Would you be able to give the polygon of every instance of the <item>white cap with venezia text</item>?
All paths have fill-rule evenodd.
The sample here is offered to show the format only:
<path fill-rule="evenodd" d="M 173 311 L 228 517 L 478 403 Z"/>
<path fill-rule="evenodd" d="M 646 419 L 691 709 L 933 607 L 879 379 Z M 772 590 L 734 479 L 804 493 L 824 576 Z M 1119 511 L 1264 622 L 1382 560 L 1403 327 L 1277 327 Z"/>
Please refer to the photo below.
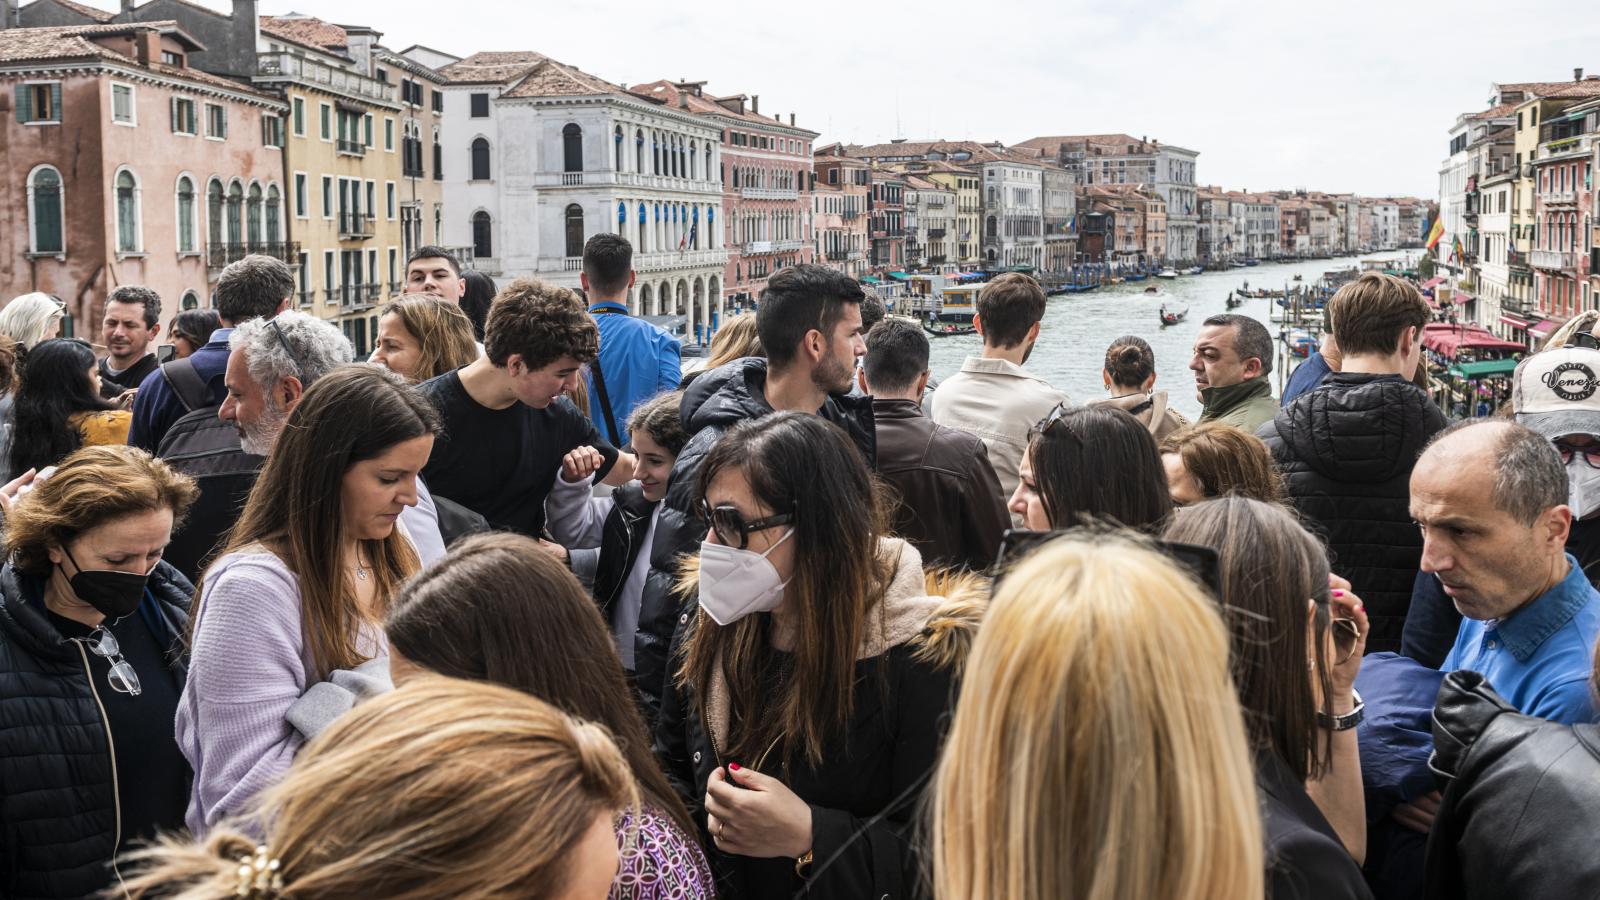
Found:
<path fill-rule="evenodd" d="M 1516 421 L 1551 439 L 1573 434 L 1588 434 L 1600 437 L 1600 350 L 1584 347 L 1565 347 L 1538 352 L 1522 360 L 1516 368 L 1513 380 L 1512 403 Z"/>

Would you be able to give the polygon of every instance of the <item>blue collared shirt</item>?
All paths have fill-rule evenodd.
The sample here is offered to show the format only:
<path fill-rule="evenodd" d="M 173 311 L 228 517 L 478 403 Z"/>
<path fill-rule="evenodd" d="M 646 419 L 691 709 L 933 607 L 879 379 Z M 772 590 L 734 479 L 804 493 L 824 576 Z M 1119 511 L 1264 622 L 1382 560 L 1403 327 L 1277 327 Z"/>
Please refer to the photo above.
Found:
<path fill-rule="evenodd" d="M 610 301 L 599 301 L 589 307 L 600 333 L 600 362 L 618 434 L 611 437 L 598 392 L 591 381 L 589 388 L 590 417 L 598 430 L 619 448 L 630 442 L 625 426 L 634 408 L 659 393 L 677 389 L 681 376 L 681 346 L 679 340 L 658 327 L 628 314 L 626 305 Z"/>
<path fill-rule="evenodd" d="M 188 411 L 167 382 L 160 368 L 149 374 L 141 384 L 134 404 L 128 443 L 152 454 L 156 453 L 162 439 L 170 427 Z M 190 358 L 197 374 L 211 386 L 213 405 L 220 405 L 226 397 L 224 378 L 229 351 L 229 339 L 233 329 L 225 326 L 214 331 L 205 345 L 195 351 Z"/>
<path fill-rule="evenodd" d="M 1595 720 L 1589 685 L 1596 639 L 1600 632 L 1600 597 L 1572 555 L 1566 554 L 1570 572 L 1561 582 L 1506 619 L 1483 621 L 1463 619 L 1456 641 L 1440 670 L 1471 670 L 1484 675 L 1493 689 L 1523 713 L 1565 724 L 1587 723 Z"/>

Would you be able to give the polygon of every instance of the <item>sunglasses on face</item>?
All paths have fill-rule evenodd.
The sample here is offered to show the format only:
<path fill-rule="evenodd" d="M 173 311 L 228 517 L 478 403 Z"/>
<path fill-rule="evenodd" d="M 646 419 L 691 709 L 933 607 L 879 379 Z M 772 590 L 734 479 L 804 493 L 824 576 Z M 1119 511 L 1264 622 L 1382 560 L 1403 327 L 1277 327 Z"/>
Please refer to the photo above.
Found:
<path fill-rule="evenodd" d="M 1560 456 L 1564 465 L 1569 464 L 1575 456 L 1581 456 L 1590 467 L 1600 469 L 1600 444 L 1583 446 L 1578 446 L 1559 441 L 1555 441 L 1554 445 Z"/>
<path fill-rule="evenodd" d="M 702 520 L 711 526 L 719 543 L 739 549 L 747 549 L 750 534 L 774 527 L 790 524 L 794 521 L 793 513 L 778 514 L 747 522 L 741 513 L 731 505 L 712 507 L 703 498 L 698 505 L 698 512 Z"/>

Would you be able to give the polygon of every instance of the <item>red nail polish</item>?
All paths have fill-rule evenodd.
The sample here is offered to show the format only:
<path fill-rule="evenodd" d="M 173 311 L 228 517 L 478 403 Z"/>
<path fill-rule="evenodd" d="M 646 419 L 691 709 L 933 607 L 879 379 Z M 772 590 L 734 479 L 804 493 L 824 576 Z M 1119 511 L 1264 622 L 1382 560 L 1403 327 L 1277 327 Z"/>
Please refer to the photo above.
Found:
<path fill-rule="evenodd" d="M 1344 595 L 1344 591 L 1340 589 L 1333 589 L 1331 592 L 1332 596 L 1336 597 L 1340 597 Z"/>
<path fill-rule="evenodd" d="M 740 771 L 741 767 L 735 762 L 729 764 L 729 770 L 735 772 Z"/>

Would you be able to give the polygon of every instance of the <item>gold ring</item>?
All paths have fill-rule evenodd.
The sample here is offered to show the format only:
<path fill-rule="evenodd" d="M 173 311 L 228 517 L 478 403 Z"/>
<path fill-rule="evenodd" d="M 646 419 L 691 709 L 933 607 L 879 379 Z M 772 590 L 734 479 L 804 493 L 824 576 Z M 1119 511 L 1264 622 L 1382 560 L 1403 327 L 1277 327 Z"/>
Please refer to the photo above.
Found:
<path fill-rule="evenodd" d="M 717 839 L 722 840 L 724 839 L 725 823 L 719 820 L 718 824 Z"/>

